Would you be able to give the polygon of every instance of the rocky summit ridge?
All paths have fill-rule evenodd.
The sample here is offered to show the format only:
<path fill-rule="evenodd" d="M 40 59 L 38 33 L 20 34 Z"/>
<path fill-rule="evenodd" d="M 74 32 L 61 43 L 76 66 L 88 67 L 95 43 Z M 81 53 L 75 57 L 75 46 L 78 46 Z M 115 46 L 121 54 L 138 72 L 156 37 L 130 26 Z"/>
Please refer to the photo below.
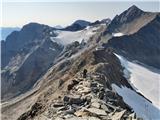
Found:
<path fill-rule="evenodd" d="M 74 119 L 83 120 L 129 120 L 131 119 L 138 120 L 141 118 L 137 118 L 136 115 L 128 105 L 124 103 L 122 97 L 118 95 L 114 89 L 110 89 L 112 88 L 103 75 L 96 73 L 88 73 L 86 78 L 84 78 L 80 75 L 70 81 L 66 87 L 66 91 L 63 91 L 63 95 L 60 95 L 53 100 L 51 102 L 47 108 L 43 108 L 43 103 L 39 102 L 41 101 L 35 103 L 29 111 L 21 115 L 18 119 L 19 120 L 27 120 L 31 119 L 38 120 L 50 119 L 59 120 L 76 120 Z M 40 114 L 41 113 L 40 117 L 38 114 Z"/>

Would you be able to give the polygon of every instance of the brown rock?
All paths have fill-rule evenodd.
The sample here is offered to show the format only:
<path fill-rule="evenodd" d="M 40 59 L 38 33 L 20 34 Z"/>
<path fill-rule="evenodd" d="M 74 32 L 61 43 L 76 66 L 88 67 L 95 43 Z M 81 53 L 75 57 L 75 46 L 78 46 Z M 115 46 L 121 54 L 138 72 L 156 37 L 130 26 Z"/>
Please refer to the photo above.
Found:
<path fill-rule="evenodd" d="M 78 117 L 87 116 L 90 114 L 87 112 L 82 110 L 78 110 L 80 111 L 76 111 L 74 114 Z"/>
<path fill-rule="evenodd" d="M 110 118 L 113 120 L 121 120 L 121 119 L 125 113 L 127 111 L 125 110 L 124 110 L 120 112 L 115 112 L 113 116 Z"/>
<path fill-rule="evenodd" d="M 91 113 L 92 114 L 98 116 L 96 115 L 100 115 L 104 116 L 108 114 L 104 111 L 105 110 L 94 108 L 89 108 L 84 110 L 87 111 Z"/>

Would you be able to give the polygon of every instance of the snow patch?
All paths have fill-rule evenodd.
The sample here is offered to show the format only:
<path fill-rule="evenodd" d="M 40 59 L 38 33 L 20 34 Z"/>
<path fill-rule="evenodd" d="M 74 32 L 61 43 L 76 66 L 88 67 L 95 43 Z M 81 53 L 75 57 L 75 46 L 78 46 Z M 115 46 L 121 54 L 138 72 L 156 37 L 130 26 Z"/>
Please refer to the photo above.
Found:
<path fill-rule="evenodd" d="M 55 37 L 50 37 L 50 39 L 53 43 L 62 44 L 62 43 L 61 39 L 59 39 Z"/>
<path fill-rule="evenodd" d="M 151 71 L 143 66 L 140 65 L 136 63 L 131 62 L 127 60 L 123 57 L 119 55 L 115 54 L 119 59 L 121 63 L 121 65 L 125 68 L 123 72 L 124 72 L 124 77 L 126 77 L 129 81 L 133 87 L 134 88 L 139 92 L 149 99 L 154 105 L 160 109 L 160 75 L 157 71 L 157 73 Z"/>
<path fill-rule="evenodd" d="M 94 32 L 102 26 L 96 27 L 88 26 L 87 28 L 79 31 L 63 31 L 59 30 L 55 31 L 55 35 L 56 33 L 57 35 L 56 37 L 52 37 L 52 41 L 55 42 L 53 41 L 59 42 L 63 45 L 71 44 L 73 42 L 77 41 L 81 43 L 82 41 L 86 41 L 85 42 L 89 40 L 91 36 L 95 34 L 97 32 Z"/>
<path fill-rule="evenodd" d="M 112 36 L 117 37 L 123 36 L 125 34 L 118 32 L 120 33 L 112 33 Z"/>
<path fill-rule="evenodd" d="M 55 51 L 57 51 L 53 48 L 49 47 L 50 50 Z"/>
<path fill-rule="evenodd" d="M 133 107 L 134 112 L 136 113 L 138 117 L 142 117 L 145 120 L 159 120 L 160 116 L 160 110 L 153 105 L 143 97 L 138 94 L 134 91 L 129 88 L 122 86 L 121 88 L 114 84 L 112 84 L 112 88 L 116 90 L 119 95 L 123 97 L 124 102 L 130 106 L 132 109 Z"/>

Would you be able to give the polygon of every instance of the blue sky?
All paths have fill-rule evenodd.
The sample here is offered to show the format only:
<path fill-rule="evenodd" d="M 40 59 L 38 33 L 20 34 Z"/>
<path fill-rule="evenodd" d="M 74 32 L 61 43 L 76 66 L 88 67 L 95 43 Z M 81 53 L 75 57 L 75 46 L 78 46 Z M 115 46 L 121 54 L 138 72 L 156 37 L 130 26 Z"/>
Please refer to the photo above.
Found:
<path fill-rule="evenodd" d="M 64 26 L 70 24 L 76 20 L 78 19 L 82 19 L 90 21 L 100 20 L 106 18 L 111 18 L 111 19 L 117 14 L 119 14 L 131 6 L 134 5 L 138 6 L 141 10 L 147 11 L 158 12 L 159 10 L 159 2 L 157 1 L 149 1 L 145 2 L 135 1 L 134 2 L 124 1 L 119 2 L 117 1 L 107 1 L 101 0 L 101 2 L 97 2 L 96 0 L 88 0 L 88 2 L 84 2 L 84 0 L 79 0 L 79 2 L 72 2 L 75 0 L 59 0 L 59 2 L 49 0 L 45 0 L 47 2 L 44 2 L 44 0 L 32 0 L 34 2 L 22 0 L 19 2 L 20 0 L 4 0 L 2 4 L 2 13 L 0 17 L 2 18 L 2 25 L 0 26 L 7 27 L 20 27 L 30 22 L 36 22 L 49 25 L 51 26 L 60 25 Z M 68 1 L 69 2 L 64 2 L 64 1 Z"/>

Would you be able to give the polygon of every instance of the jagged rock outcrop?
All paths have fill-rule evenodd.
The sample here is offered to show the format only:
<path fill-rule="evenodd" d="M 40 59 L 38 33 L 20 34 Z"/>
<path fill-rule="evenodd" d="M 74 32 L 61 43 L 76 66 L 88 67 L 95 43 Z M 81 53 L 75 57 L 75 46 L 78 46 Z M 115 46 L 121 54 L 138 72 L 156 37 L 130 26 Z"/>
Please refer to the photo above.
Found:
<path fill-rule="evenodd" d="M 26 113 L 25 113 L 18 118 L 18 120 L 27 120 L 31 119 L 40 120 L 45 118 L 46 119 L 53 119 L 57 120 L 62 119 L 68 120 L 81 119 L 87 120 L 91 119 L 102 120 L 110 119 L 114 120 L 125 119 L 136 119 L 136 116 L 132 116 L 133 112 L 131 108 L 123 102 L 123 100 L 115 91 L 111 89 L 106 87 L 105 84 L 100 82 L 102 78 L 100 74 L 96 73 L 91 73 L 93 74 L 88 74 L 87 78 L 78 77 L 73 80 L 72 81 L 72 82 L 68 84 L 69 89 L 62 95 L 60 95 L 56 98 L 52 100 L 48 107 L 44 110 L 41 110 L 44 108 L 40 107 L 43 105 L 37 103 L 32 106 L 31 110 Z"/>

